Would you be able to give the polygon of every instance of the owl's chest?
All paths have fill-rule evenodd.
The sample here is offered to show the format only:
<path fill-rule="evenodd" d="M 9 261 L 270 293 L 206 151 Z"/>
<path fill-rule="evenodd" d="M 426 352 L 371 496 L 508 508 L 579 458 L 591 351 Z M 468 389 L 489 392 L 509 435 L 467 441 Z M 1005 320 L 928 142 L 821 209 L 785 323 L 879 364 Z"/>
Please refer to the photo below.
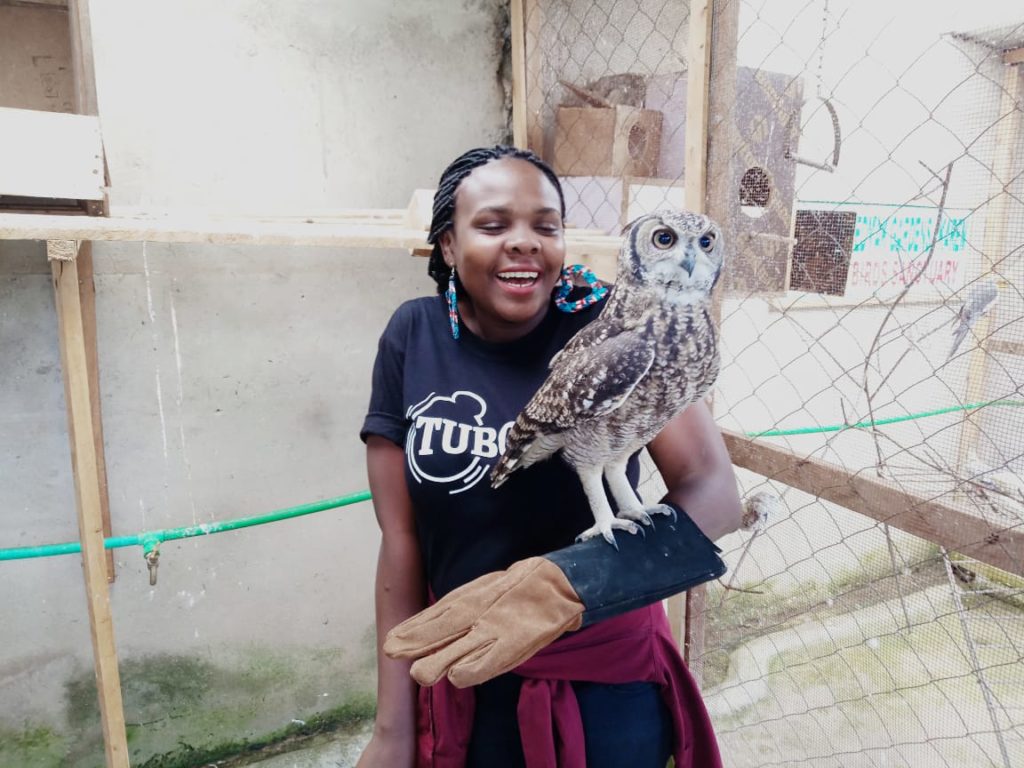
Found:
<path fill-rule="evenodd" d="M 692 322 L 691 318 L 671 318 L 653 326 L 649 342 L 653 348 L 653 362 L 647 374 L 637 385 L 622 414 L 624 418 L 646 417 L 651 411 L 663 418 L 669 418 L 687 405 L 704 396 L 713 384 L 719 369 L 719 357 L 714 330 L 708 326 Z"/>

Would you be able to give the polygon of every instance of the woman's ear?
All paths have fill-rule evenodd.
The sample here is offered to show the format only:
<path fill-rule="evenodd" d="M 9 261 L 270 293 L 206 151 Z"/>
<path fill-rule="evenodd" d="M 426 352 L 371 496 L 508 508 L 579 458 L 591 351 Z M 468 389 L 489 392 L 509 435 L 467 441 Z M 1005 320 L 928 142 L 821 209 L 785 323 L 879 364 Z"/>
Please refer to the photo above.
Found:
<path fill-rule="evenodd" d="M 442 233 L 438 241 L 441 248 L 442 255 L 447 266 L 452 267 L 455 261 L 453 245 L 453 234 L 450 229 Z"/>

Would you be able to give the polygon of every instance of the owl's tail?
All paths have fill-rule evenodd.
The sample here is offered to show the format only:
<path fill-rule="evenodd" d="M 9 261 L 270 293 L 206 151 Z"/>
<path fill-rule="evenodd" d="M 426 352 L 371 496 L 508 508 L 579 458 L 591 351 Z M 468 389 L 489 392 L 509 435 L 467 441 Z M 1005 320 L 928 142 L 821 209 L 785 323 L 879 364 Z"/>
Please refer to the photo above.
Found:
<path fill-rule="evenodd" d="M 550 455 L 554 450 L 544 450 L 540 445 L 539 435 L 534 427 L 530 425 L 524 414 L 520 414 L 508 435 L 505 450 L 490 474 L 492 488 L 499 488 L 515 470 L 530 466 L 537 461 Z"/>

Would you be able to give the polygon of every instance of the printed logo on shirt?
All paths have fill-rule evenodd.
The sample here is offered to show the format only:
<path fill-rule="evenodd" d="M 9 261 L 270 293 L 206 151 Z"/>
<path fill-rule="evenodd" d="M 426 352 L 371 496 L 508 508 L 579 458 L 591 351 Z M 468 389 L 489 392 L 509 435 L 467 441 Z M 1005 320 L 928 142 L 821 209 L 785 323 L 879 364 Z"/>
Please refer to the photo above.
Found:
<path fill-rule="evenodd" d="M 408 409 L 407 416 L 412 422 L 406 437 L 406 456 L 411 473 L 418 483 L 429 482 L 451 486 L 449 494 L 460 493 L 470 489 L 483 479 L 503 452 L 512 420 L 497 428 L 483 424 L 488 405 L 483 398 L 473 392 L 461 390 L 446 396 L 431 393 L 424 400 Z"/>

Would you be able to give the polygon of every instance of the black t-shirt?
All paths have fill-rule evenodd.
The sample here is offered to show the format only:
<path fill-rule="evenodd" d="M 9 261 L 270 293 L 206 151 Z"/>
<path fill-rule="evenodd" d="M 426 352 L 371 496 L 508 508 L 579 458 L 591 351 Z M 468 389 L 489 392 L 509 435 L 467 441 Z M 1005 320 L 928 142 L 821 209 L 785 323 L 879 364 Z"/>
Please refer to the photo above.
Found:
<path fill-rule="evenodd" d="M 490 488 L 490 472 L 503 450 L 505 438 L 518 413 L 546 378 L 549 361 L 579 329 L 599 315 L 603 302 L 571 315 L 559 311 L 552 305 L 539 327 L 514 342 L 498 344 L 483 341 L 463 326 L 458 341 L 451 337 L 447 308 L 440 295 L 407 301 L 396 310 L 380 339 L 373 375 L 369 410 L 360 434 L 364 441 L 369 433 L 382 436 L 405 448 L 407 482 L 414 509 L 428 582 L 437 598 L 480 575 L 505 568 L 518 560 L 550 552 L 572 543 L 576 535 L 593 524 L 593 516 L 576 474 L 557 456 L 514 473 L 499 490 Z M 628 476 L 635 489 L 640 472 L 636 455 L 629 463 Z"/>

